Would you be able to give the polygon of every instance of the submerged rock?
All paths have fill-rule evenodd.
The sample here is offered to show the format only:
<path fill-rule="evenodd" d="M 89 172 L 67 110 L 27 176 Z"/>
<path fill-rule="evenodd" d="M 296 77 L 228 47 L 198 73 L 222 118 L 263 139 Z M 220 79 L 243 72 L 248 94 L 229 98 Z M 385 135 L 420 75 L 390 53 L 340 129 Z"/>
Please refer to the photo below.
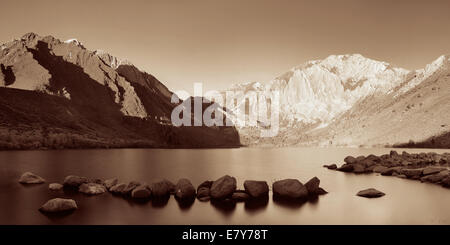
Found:
<path fill-rule="evenodd" d="M 125 183 L 120 183 L 118 184 L 117 184 L 111 187 L 110 190 L 111 193 L 118 194 L 122 193 L 123 191 L 127 186 L 127 184 Z"/>
<path fill-rule="evenodd" d="M 333 170 L 337 169 L 337 165 L 335 164 L 331 164 L 329 165 L 324 165 L 323 167 L 327 168 L 331 170 Z"/>
<path fill-rule="evenodd" d="M 151 191 L 153 196 L 157 198 L 164 198 L 171 195 L 171 187 L 167 180 L 161 180 L 153 183 L 150 186 Z"/>
<path fill-rule="evenodd" d="M 63 189 L 63 185 L 58 183 L 53 183 L 49 184 L 49 189 L 53 191 L 58 191 Z"/>
<path fill-rule="evenodd" d="M 355 169 L 354 168 L 352 164 L 347 164 L 349 163 L 342 165 L 341 167 L 337 169 L 338 171 L 347 172 L 351 172 Z"/>
<path fill-rule="evenodd" d="M 190 200 L 195 199 L 196 195 L 196 191 L 194 187 L 191 182 L 187 179 L 180 179 L 177 183 L 175 189 L 176 189 L 175 196 L 178 200 L 182 201 L 186 200 Z"/>
<path fill-rule="evenodd" d="M 150 190 L 148 185 L 140 185 L 133 189 L 131 193 L 131 197 L 135 199 L 149 199 L 151 196 L 151 190 Z"/>
<path fill-rule="evenodd" d="M 373 169 L 372 171 L 376 173 L 381 173 L 386 171 L 390 168 L 384 166 L 376 165 Z"/>
<path fill-rule="evenodd" d="M 386 194 L 373 188 L 368 188 L 370 189 L 363 190 L 358 192 L 357 195 L 358 196 L 369 198 L 376 198 L 381 197 L 385 195 Z"/>
<path fill-rule="evenodd" d="M 141 183 L 137 181 L 132 181 L 128 183 L 128 184 L 121 192 L 122 195 L 131 195 L 131 192 L 137 187 L 141 185 Z"/>
<path fill-rule="evenodd" d="M 109 189 L 110 191 L 110 188 L 118 183 L 118 179 L 117 178 L 113 178 L 111 179 L 110 179 L 104 181 L 104 185 L 108 191 Z"/>
<path fill-rule="evenodd" d="M 55 198 L 46 202 L 39 210 L 43 212 L 50 213 L 65 212 L 74 210 L 78 208 L 76 202 L 71 199 Z"/>
<path fill-rule="evenodd" d="M 90 195 L 97 195 L 106 192 L 106 188 L 101 184 L 93 183 L 83 183 L 85 184 L 81 184 L 79 188 L 79 192 Z"/>
<path fill-rule="evenodd" d="M 244 188 L 250 197 L 257 198 L 263 197 L 268 195 L 269 189 L 267 182 L 265 181 L 246 180 L 244 183 Z"/>
<path fill-rule="evenodd" d="M 353 164 L 357 162 L 357 159 L 352 156 L 347 156 L 344 160 L 345 163 L 349 164 Z"/>
<path fill-rule="evenodd" d="M 210 188 L 202 187 L 200 187 L 197 191 L 197 198 L 201 201 L 209 201 L 210 199 Z"/>
<path fill-rule="evenodd" d="M 216 199 L 223 199 L 232 195 L 236 189 L 236 179 L 233 177 L 226 175 L 222 177 L 213 182 L 213 183 L 210 189 L 210 194 L 211 198 Z"/>
<path fill-rule="evenodd" d="M 308 194 L 311 195 L 316 195 L 316 194 L 318 191 L 320 183 L 320 179 L 316 178 L 318 177 L 314 177 L 307 182 L 306 182 L 304 186 L 305 186 L 308 191 Z"/>
<path fill-rule="evenodd" d="M 272 188 L 274 196 L 281 197 L 279 198 L 296 199 L 300 199 L 307 198 L 308 194 L 308 191 L 304 185 L 299 181 L 295 179 L 286 179 L 274 182 Z"/>
<path fill-rule="evenodd" d="M 31 172 L 26 172 L 22 174 L 19 180 L 19 183 L 26 184 L 40 184 L 45 183 L 45 179 Z"/>
<path fill-rule="evenodd" d="M 85 183 L 88 183 L 88 179 L 86 177 L 82 177 L 73 175 L 68 175 L 64 180 L 63 185 L 66 187 L 77 188 L 81 185 Z"/>
<path fill-rule="evenodd" d="M 231 197 L 231 199 L 237 202 L 243 202 L 249 199 L 250 198 L 249 194 L 246 193 L 241 191 L 237 191 L 239 192 L 234 192 Z"/>

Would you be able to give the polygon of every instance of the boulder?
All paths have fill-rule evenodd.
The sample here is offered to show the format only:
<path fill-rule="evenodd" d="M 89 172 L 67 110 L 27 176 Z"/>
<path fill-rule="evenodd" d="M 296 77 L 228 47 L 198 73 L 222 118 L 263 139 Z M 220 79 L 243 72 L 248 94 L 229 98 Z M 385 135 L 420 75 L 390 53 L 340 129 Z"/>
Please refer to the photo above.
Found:
<path fill-rule="evenodd" d="M 119 194 L 123 192 L 123 191 L 127 186 L 127 184 L 125 183 L 120 183 L 118 184 L 117 184 L 111 187 L 109 191 L 112 193 Z"/>
<path fill-rule="evenodd" d="M 306 182 L 304 186 L 305 186 L 307 190 L 309 195 L 316 195 L 317 192 L 319 188 L 320 182 L 320 180 L 316 177 L 314 177 L 307 182 Z"/>
<path fill-rule="evenodd" d="M 319 187 L 316 192 L 315 194 L 318 195 L 324 195 L 328 193 L 327 191 L 320 187 Z"/>
<path fill-rule="evenodd" d="M 133 189 L 131 193 L 131 197 L 134 199 L 149 199 L 151 196 L 151 192 L 148 185 L 140 185 Z"/>
<path fill-rule="evenodd" d="M 45 182 L 45 179 L 31 172 L 26 172 L 22 174 L 19 180 L 19 183 L 24 184 L 41 184 Z"/>
<path fill-rule="evenodd" d="M 366 171 L 364 165 L 360 164 L 354 164 L 353 167 L 353 172 L 356 173 L 365 173 Z"/>
<path fill-rule="evenodd" d="M 49 184 L 49 190 L 56 191 L 62 190 L 63 189 L 63 185 L 58 183 L 53 183 Z"/>
<path fill-rule="evenodd" d="M 367 158 L 364 156 L 359 156 L 356 158 L 356 162 L 361 162 Z"/>
<path fill-rule="evenodd" d="M 137 187 L 141 185 L 141 183 L 137 181 L 132 181 L 128 183 L 128 184 L 121 192 L 122 195 L 131 195 L 131 192 Z"/>
<path fill-rule="evenodd" d="M 267 182 L 265 181 L 246 180 L 244 183 L 244 188 L 246 192 L 249 196 L 253 198 L 257 198 L 264 197 L 268 195 L 269 189 Z"/>
<path fill-rule="evenodd" d="M 201 201 L 209 201 L 210 199 L 210 188 L 204 187 L 200 187 L 199 189 L 198 187 L 197 194 L 197 198 Z"/>
<path fill-rule="evenodd" d="M 422 169 L 407 169 L 405 168 L 401 170 L 400 173 L 401 174 L 405 175 L 407 178 L 416 179 L 420 178 L 420 177 L 422 174 Z"/>
<path fill-rule="evenodd" d="M 346 172 L 352 172 L 353 170 L 354 169 L 352 164 L 346 164 L 342 165 L 340 168 L 336 169 L 339 171 Z"/>
<path fill-rule="evenodd" d="M 357 162 L 356 158 L 355 158 L 352 156 L 347 156 L 344 160 L 345 163 L 349 164 L 353 164 Z"/>
<path fill-rule="evenodd" d="M 118 183 L 118 179 L 117 178 L 113 178 L 111 179 L 110 179 L 104 181 L 104 185 L 108 191 L 109 189 L 110 191 L 110 188 Z"/>
<path fill-rule="evenodd" d="M 392 167 L 390 168 L 389 168 L 381 172 L 381 175 L 386 176 L 391 176 L 395 174 L 398 174 L 400 172 L 401 168 L 402 167 Z"/>
<path fill-rule="evenodd" d="M 243 202 L 249 199 L 250 195 L 244 192 L 234 192 L 231 197 L 231 199 L 237 202 Z"/>
<path fill-rule="evenodd" d="M 448 176 L 442 180 L 441 183 L 443 187 L 450 188 L 450 176 Z"/>
<path fill-rule="evenodd" d="M 376 173 L 381 173 L 387 170 L 388 170 L 388 168 L 384 166 L 383 166 L 378 165 L 374 167 L 372 171 Z"/>
<path fill-rule="evenodd" d="M 327 168 L 331 170 L 333 170 L 337 169 L 337 165 L 335 164 L 331 164 L 329 165 L 324 165 L 323 167 Z"/>
<path fill-rule="evenodd" d="M 376 163 L 377 163 L 381 162 L 381 158 L 372 154 L 368 156 L 367 156 L 365 160 L 370 161 Z"/>
<path fill-rule="evenodd" d="M 308 191 L 304 185 L 299 181 L 295 179 L 286 179 L 274 182 L 272 187 L 273 193 L 276 196 L 281 198 L 294 199 L 300 199 L 307 198 L 308 194 Z"/>
<path fill-rule="evenodd" d="M 175 194 L 176 192 L 176 185 L 172 182 L 166 179 L 162 179 L 162 183 L 166 184 L 168 188 L 170 194 Z"/>
<path fill-rule="evenodd" d="M 194 187 L 191 182 L 187 179 L 180 179 L 177 183 L 175 189 L 176 189 L 175 196 L 178 200 L 188 200 L 195 199 L 196 195 L 196 191 Z"/>
<path fill-rule="evenodd" d="M 74 210 L 78 208 L 76 202 L 71 199 L 55 198 L 46 202 L 39 210 L 42 212 L 50 213 L 65 212 Z"/>
<path fill-rule="evenodd" d="M 68 175 L 64 180 L 63 185 L 66 187 L 77 188 L 81 185 L 85 183 L 88 183 L 88 179 L 86 177 L 82 177 L 73 175 Z"/>
<path fill-rule="evenodd" d="M 425 175 L 435 174 L 440 172 L 445 169 L 439 167 L 426 167 L 424 170 L 423 168 L 422 175 L 427 176 Z"/>
<path fill-rule="evenodd" d="M 106 188 L 101 184 L 93 183 L 83 183 L 85 184 L 81 184 L 79 188 L 79 192 L 90 195 L 97 195 L 106 192 Z"/>
<path fill-rule="evenodd" d="M 213 183 L 210 189 L 210 194 L 211 198 L 216 199 L 223 199 L 232 195 L 236 189 L 236 179 L 233 177 L 226 175 L 222 177 L 213 182 Z"/>
<path fill-rule="evenodd" d="M 369 198 L 376 198 L 381 197 L 385 195 L 386 194 L 373 188 L 368 188 L 370 189 L 363 190 L 358 192 L 357 195 L 358 196 Z"/>
<path fill-rule="evenodd" d="M 159 198 L 163 198 L 169 196 L 171 193 L 171 187 L 167 181 L 165 180 L 160 180 L 162 181 L 158 181 L 151 184 L 150 187 L 152 194 L 153 197 Z"/>
<path fill-rule="evenodd" d="M 205 188 L 206 188 L 210 189 L 213 183 L 213 181 L 204 181 L 204 182 L 200 184 L 197 188 L 197 190 L 204 187 Z"/>
<path fill-rule="evenodd" d="M 398 151 L 392 150 L 390 152 L 390 157 L 399 157 L 399 154 L 396 152 Z"/>

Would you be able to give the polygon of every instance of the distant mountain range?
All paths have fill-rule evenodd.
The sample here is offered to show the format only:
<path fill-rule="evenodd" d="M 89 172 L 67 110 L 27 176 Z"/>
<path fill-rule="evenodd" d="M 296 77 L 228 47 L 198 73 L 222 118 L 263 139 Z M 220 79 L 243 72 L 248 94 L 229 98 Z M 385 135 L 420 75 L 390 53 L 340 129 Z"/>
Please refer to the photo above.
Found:
<path fill-rule="evenodd" d="M 4 44 L 0 46 L 0 148 L 7 149 L 110 147 L 234 147 L 240 145 L 238 134 L 234 127 L 175 127 L 170 124 L 171 112 L 177 104 L 171 103 L 172 92 L 153 76 L 140 70 L 131 63 L 117 58 L 103 51 L 89 51 L 78 41 L 74 39 L 63 42 L 51 36 L 40 36 L 34 33 L 29 33 L 20 38 Z"/>
<path fill-rule="evenodd" d="M 280 132 L 276 137 L 264 138 L 259 137 L 260 127 L 238 127 L 242 143 L 246 145 L 289 146 L 295 145 L 308 146 L 316 145 L 325 146 L 389 146 L 450 147 L 450 56 L 442 56 L 422 69 L 414 71 L 394 67 L 387 63 L 366 58 L 358 54 L 351 55 L 332 55 L 323 60 L 311 61 L 297 67 L 265 84 L 257 82 L 233 85 L 231 90 L 250 91 L 280 91 Z M 256 105 L 246 105 L 251 107 Z"/>
<path fill-rule="evenodd" d="M 100 50 L 94 51 L 87 50 L 82 43 L 74 39 L 63 42 L 51 36 L 40 36 L 34 33 L 29 34 L 0 46 L 0 149 L 120 147 L 233 147 L 242 145 L 257 146 L 379 146 L 450 147 L 450 56 L 442 56 L 422 69 L 414 71 L 394 67 L 387 63 L 366 58 L 359 54 L 347 55 L 333 55 L 321 60 L 310 61 L 289 71 L 267 83 L 253 82 L 233 85 L 229 90 L 247 92 L 280 91 L 280 130 L 275 137 L 260 137 L 261 128 L 267 128 L 267 122 L 259 122 L 258 126 L 196 127 L 174 127 L 170 121 L 172 110 L 179 104 L 171 102 L 172 92 L 153 76 L 140 70 L 129 61 L 120 59 Z M 238 115 L 224 113 L 230 120 Z M 250 101 L 247 107 L 257 107 Z M 228 108 L 235 112 L 238 106 Z M 204 109 L 211 102 L 204 102 Z"/>

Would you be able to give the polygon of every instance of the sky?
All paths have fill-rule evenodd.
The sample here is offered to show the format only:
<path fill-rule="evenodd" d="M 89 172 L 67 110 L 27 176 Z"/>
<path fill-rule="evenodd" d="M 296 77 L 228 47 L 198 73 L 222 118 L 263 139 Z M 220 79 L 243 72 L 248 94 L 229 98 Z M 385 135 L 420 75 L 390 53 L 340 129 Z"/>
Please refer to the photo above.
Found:
<path fill-rule="evenodd" d="M 204 90 L 227 89 L 231 84 L 253 81 L 268 81 L 309 60 L 322 59 L 330 55 L 359 53 L 368 58 L 385 61 L 402 68 L 411 69 L 421 68 L 443 54 L 450 54 L 450 1 L 444 0 L 313 0 L 309 1 L 293 0 L 153 0 L 98 0 L 94 1 L 88 0 L 1 0 L 0 43 L 6 42 L 30 32 L 34 32 L 44 36 L 51 35 L 62 40 L 76 38 L 91 50 L 101 49 L 115 56 L 128 59 L 138 67 L 156 77 L 173 91 L 182 90 L 193 91 L 193 83 L 202 81 Z"/>

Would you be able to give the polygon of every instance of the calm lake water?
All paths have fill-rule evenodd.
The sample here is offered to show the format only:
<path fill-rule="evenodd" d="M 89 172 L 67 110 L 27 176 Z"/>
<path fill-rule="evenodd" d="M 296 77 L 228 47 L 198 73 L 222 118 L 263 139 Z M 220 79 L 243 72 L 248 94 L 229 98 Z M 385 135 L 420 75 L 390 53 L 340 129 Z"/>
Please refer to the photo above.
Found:
<path fill-rule="evenodd" d="M 155 149 L 77 150 L 37 151 L 0 151 L 0 224 L 450 224 L 450 190 L 431 184 L 373 174 L 361 175 L 349 174 L 325 169 L 321 165 L 332 163 L 341 164 L 343 158 L 349 154 L 355 156 L 373 154 L 378 155 L 388 153 L 391 149 L 325 148 L 242 148 L 238 149 L 173 150 Z M 107 193 L 97 196 L 87 196 L 77 193 L 53 192 L 47 189 L 49 183 L 63 181 L 64 177 L 70 174 L 105 179 L 117 176 L 122 183 L 134 180 L 150 183 L 155 179 L 166 178 L 174 182 L 181 178 L 188 178 L 196 186 L 205 180 L 214 180 L 226 174 L 237 177 L 239 188 L 243 189 L 243 183 L 245 179 L 266 180 L 270 185 L 273 181 L 285 178 L 297 178 L 303 183 L 316 175 L 321 181 L 321 186 L 330 193 L 314 201 L 295 206 L 276 203 L 272 200 L 271 195 L 267 204 L 254 207 L 240 202 L 234 207 L 223 207 L 196 200 L 193 206 L 181 208 L 172 196 L 164 206 L 147 203 L 136 203 Z M 39 212 L 38 208 L 48 200 L 56 197 L 65 197 L 75 199 L 80 208 L 71 214 L 61 217 L 49 217 Z M 31 171 L 45 178 L 48 182 L 42 185 L 24 186 L 18 183 L 19 176 L 25 171 Z M 386 196 L 376 199 L 368 199 L 355 196 L 358 191 L 372 187 L 386 192 Z M 408 152 L 447 152 L 444 150 L 408 150 Z M 396 149 L 399 153 L 404 149 Z"/>

